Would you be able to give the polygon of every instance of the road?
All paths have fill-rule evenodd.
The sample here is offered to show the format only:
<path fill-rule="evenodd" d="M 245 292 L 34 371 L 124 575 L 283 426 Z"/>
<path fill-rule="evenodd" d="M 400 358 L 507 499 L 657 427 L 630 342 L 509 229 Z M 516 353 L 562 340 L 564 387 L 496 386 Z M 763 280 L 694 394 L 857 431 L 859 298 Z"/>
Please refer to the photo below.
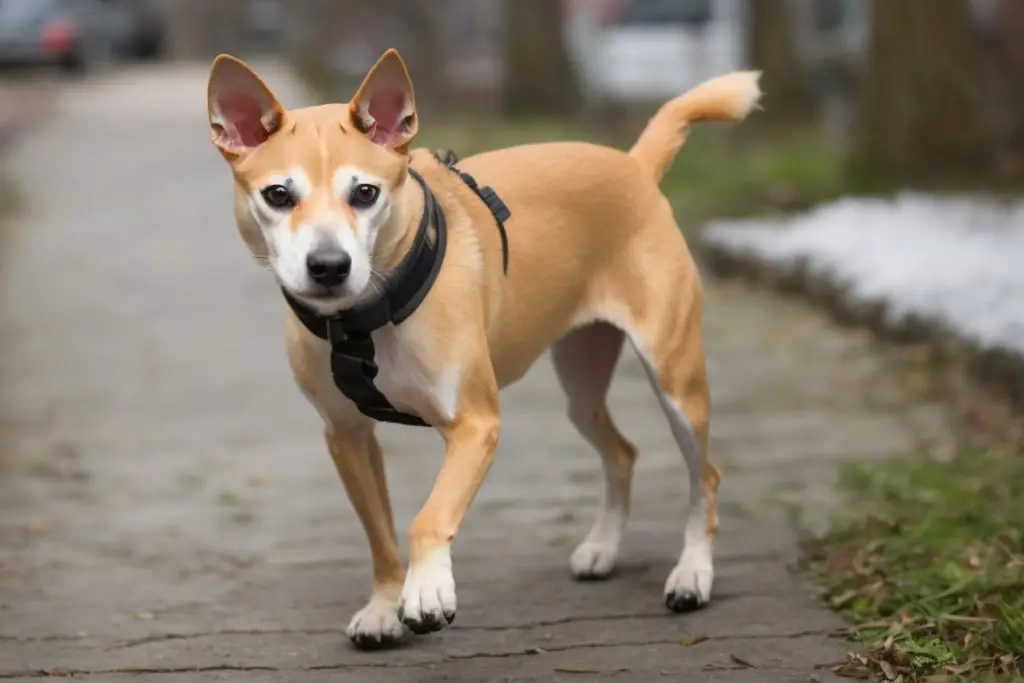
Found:
<path fill-rule="evenodd" d="M 570 551 L 587 530 L 601 491 L 599 462 L 563 419 L 564 404 L 546 359 L 503 397 L 504 428 L 497 461 L 456 543 L 454 557 L 460 612 L 454 626 L 390 652 L 358 653 L 346 642 L 344 626 L 366 598 L 370 576 L 366 542 L 322 444 L 319 419 L 294 386 L 284 357 L 281 300 L 269 275 L 251 262 L 231 223 L 230 173 L 208 141 L 204 110 L 205 66 L 164 66 L 118 72 L 59 89 L 51 116 L 14 150 L 9 166 L 24 190 L 24 207 L 4 261 L 0 294 L 0 439 L 0 677 L 18 682 L 74 673 L 81 681 L 207 682 L 620 681 L 687 680 L 768 683 L 831 679 L 823 665 L 842 660 L 847 645 L 828 636 L 840 625 L 785 568 L 795 546 L 785 512 L 797 503 L 817 523 L 833 503 L 832 477 L 844 457 L 887 457 L 943 435 L 936 408 L 897 400 L 889 365 L 863 337 L 839 331 L 805 309 L 736 286 L 709 283 L 707 334 L 715 408 L 711 448 L 724 473 L 715 598 L 705 611 L 673 616 L 662 605 L 661 587 L 679 552 L 686 471 L 636 359 L 624 356 L 612 393 L 613 414 L 642 452 L 619 574 L 606 583 L 574 583 L 567 568 Z M 442 456 L 440 438 L 425 429 L 385 427 L 383 433 L 397 519 L 403 529 L 424 499 Z M 306 98 L 284 70 L 268 64 L 263 72 L 289 105 Z"/>

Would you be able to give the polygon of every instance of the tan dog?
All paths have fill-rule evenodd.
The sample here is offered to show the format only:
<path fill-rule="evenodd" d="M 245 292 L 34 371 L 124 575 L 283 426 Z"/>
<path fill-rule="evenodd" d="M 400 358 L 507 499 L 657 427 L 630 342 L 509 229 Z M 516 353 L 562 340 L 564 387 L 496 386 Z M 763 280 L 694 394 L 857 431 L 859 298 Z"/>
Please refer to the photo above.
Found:
<path fill-rule="evenodd" d="M 478 193 L 432 154 L 407 150 L 419 127 L 412 85 L 398 53 L 389 50 L 368 74 L 352 101 L 287 111 L 258 76 L 239 60 L 222 55 L 213 62 L 208 91 L 212 140 L 232 168 L 237 226 L 256 259 L 269 265 L 294 307 L 286 324 L 289 359 L 300 388 L 324 418 L 326 442 L 351 501 L 367 533 L 372 554 L 374 588 L 368 604 L 352 618 L 347 633 L 361 648 L 393 644 L 404 634 L 403 623 L 417 634 L 439 629 L 455 617 L 456 597 L 450 550 L 461 523 L 491 465 L 500 432 L 499 390 L 520 378 L 549 347 L 568 399 L 570 421 L 601 456 L 607 489 L 593 527 L 571 556 L 571 569 L 577 578 L 605 578 L 613 569 L 629 508 L 636 449 L 614 426 L 604 400 L 625 338 L 641 358 L 689 470 L 691 507 L 683 524 L 685 547 L 663 590 L 667 606 L 676 611 L 694 610 L 710 600 L 713 578 L 712 547 L 718 523 L 716 496 L 720 475 L 706 457 L 710 408 L 701 326 L 702 307 L 700 278 L 658 182 L 696 121 L 742 121 L 759 100 L 758 72 L 736 72 L 702 84 L 660 108 L 629 153 L 579 142 L 535 144 L 494 151 L 465 159 L 458 166 L 493 187 L 512 213 L 507 222 L 507 254 L 494 216 Z M 325 320 L 381 298 L 389 274 L 420 242 L 436 248 L 440 221 L 429 205 L 435 197 L 448 235 L 443 266 L 410 317 L 374 328 L 366 339 L 379 371 L 372 382 L 388 403 L 432 425 L 446 440 L 446 455 L 432 491 L 408 531 L 409 570 L 400 559 L 375 424 L 332 381 L 332 342 L 320 338 L 294 313 L 301 310 Z"/>

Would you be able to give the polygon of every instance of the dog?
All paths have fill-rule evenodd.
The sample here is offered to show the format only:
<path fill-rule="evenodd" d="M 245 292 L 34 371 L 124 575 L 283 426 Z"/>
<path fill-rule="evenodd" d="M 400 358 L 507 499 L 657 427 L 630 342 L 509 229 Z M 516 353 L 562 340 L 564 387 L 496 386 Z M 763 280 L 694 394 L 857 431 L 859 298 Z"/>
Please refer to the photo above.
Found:
<path fill-rule="evenodd" d="M 569 559 L 577 579 L 601 579 L 612 573 L 628 515 L 636 448 L 615 427 L 605 398 L 625 339 L 639 355 L 686 464 L 690 481 L 683 550 L 664 587 L 665 604 L 674 612 L 692 611 L 709 603 L 714 576 L 712 550 L 719 521 L 716 498 L 721 474 L 707 457 L 710 397 L 702 337 L 702 291 L 697 270 L 659 181 L 683 145 L 690 125 L 705 121 L 740 122 L 758 107 L 760 71 L 737 71 L 704 82 L 659 108 L 629 152 L 581 142 L 531 144 L 482 153 L 455 164 L 410 146 L 420 126 L 412 82 L 398 51 L 388 50 L 371 68 L 351 101 L 287 110 L 250 66 L 226 54 L 214 59 L 207 86 L 211 140 L 230 166 L 234 183 L 234 213 L 240 235 L 257 261 L 271 269 L 286 299 L 287 355 L 298 386 L 324 420 L 326 444 L 369 541 L 374 582 L 369 601 L 351 620 L 346 632 L 359 649 L 392 646 L 409 630 L 419 635 L 445 628 L 457 611 L 450 548 L 494 457 L 501 426 L 498 391 L 520 379 L 545 351 L 550 350 L 573 426 L 601 457 L 607 490 L 591 530 Z M 408 530 L 408 570 L 400 558 L 375 423 L 381 421 L 434 427 L 443 437 L 447 451 L 433 488 Z"/>

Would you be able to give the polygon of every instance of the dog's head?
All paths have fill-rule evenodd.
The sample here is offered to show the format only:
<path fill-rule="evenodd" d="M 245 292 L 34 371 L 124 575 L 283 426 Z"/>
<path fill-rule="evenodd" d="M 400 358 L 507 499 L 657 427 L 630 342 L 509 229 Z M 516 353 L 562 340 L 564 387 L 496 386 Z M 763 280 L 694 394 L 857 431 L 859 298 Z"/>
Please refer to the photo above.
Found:
<path fill-rule="evenodd" d="M 325 315 L 349 307 L 373 290 L 375 276 L 371 261 L 380 242 L 398 239 L 403 228 L 395 219 L 398 196 L 408 177 L 407 147 L 419 128 L 412 85 L 403 61 L 396 51 L 390 50 L 372 67 L 351 102 L 287 110 L 249 65 L 223 54 L 213 62 L 208 85 L 208 112 L 212 140 L 232 169 L 235 181 L 235 213 L 241 235 L 257 260 L 268 264 L 285 290 Z"/>

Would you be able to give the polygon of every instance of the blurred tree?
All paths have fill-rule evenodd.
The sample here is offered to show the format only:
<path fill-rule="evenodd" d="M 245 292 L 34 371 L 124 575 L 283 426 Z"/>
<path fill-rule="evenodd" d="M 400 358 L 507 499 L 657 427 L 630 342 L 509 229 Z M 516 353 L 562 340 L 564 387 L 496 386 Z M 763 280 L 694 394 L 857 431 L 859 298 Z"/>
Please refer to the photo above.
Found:
<path fill-rule="evenodd" d="M 765 95 L 764 111 L 759 113 L 757 119 L 767 123 L 803 123 L 816 120 L 820 111 L 820 102 L 799 49 L 796 17 L 790 0 L 748 0 L 746 24 L 747 38 L 747 59 L 752 68 L 763 70 L 761 85 Z"/>
<path fill-rule="evenodd" d="M 580 85 L 564 40 L 562 3 L 551 0 L 504 0 L 506 34 L 504 68 L 503 106 L 506 115 L 514 117 L 545 116 L 572 116 L 581 110 L 583 101 Z"/>
<path fill-rule="evenodd" d="M 863 91 L 853 126 L 849 165 L 853 181 L 863 189 L 886 189 L 893 186 L 935 187 L 979 184 L 988 178 L 991 155 L 990 133 L 986 123 L 981 52 L 972 18 L 970 0 L 871 0 L 871 38 Z"/>
<path fill-rule="evenodd" d="M 416 0 L 397 0 L 394 4 L 397 17 L 401 18 L 397 40 L 403 58 L 406 63 L 413 81 L 417 105 L 421 110 L 439 106 L 444 101 L 446 92 L 446 70 L 445 55 L 438 26 L 439 14 L 434 4 Z"/>
<path fill-rule="evenodd" d="M 994 0 L 991 4 L 992 13 L 987 24 L 985 34 L 992 78 L 991 95 L 986 104 L 995 123 L 998 139 L 996 147 L 997 170 L 1005 180 L 1019 187 L 1024 184 L 1024 82 L 1024 42 L 1020 38 L 1024 33 L 1024 3 L 1019 0 Z"/>

